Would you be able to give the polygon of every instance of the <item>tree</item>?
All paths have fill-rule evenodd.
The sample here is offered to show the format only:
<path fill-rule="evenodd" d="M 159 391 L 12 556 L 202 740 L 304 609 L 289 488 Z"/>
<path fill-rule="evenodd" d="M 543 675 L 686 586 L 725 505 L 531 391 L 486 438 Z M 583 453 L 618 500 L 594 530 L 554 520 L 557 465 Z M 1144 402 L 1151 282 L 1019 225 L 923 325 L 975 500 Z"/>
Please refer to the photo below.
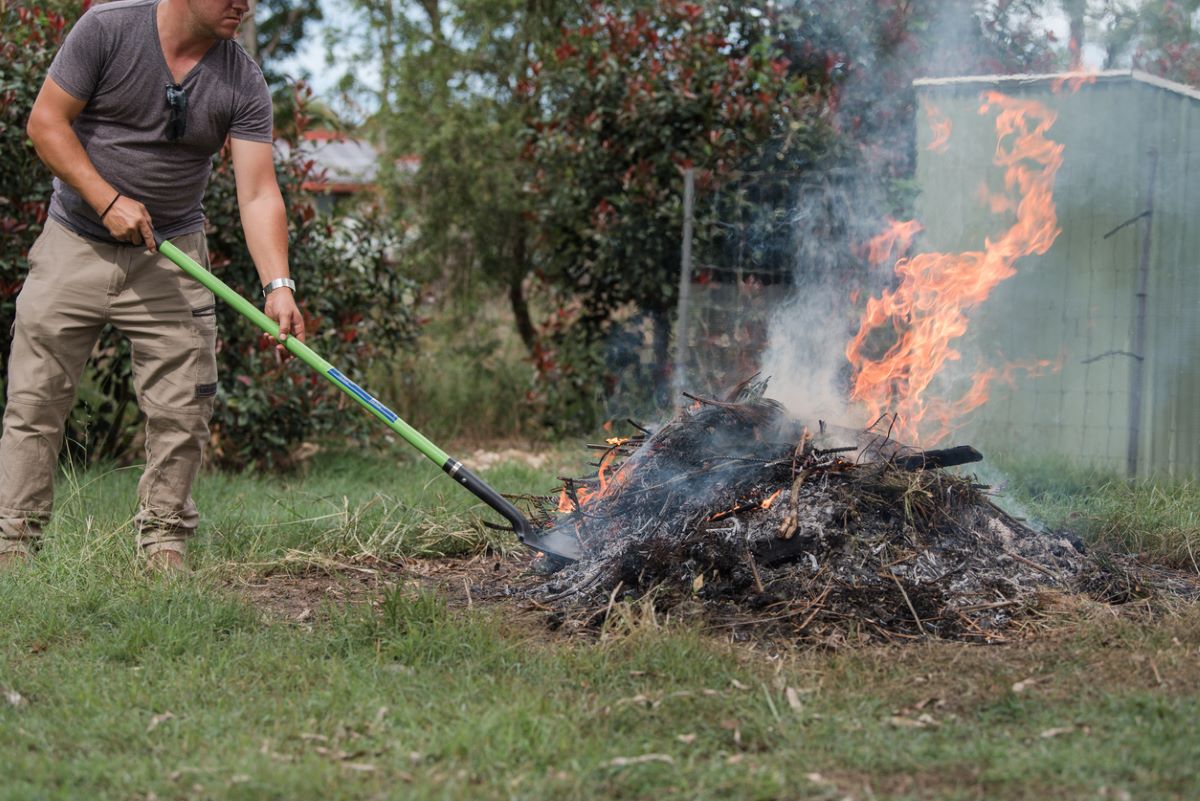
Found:
<path fill-rule="evenodd" d="M 1125 0 L 1108 0 L 1093 12 L 1094 25 L 1101 31 L 1106 50 L 1106 66 L 1111 67 L 1127 60 L 1133 67 L 1172 80 L 1200 87 L 1200 31 L 1196 23 L 1200 15 L 1200 0 L 1146 0 L 1136 3 Z"/>
<path fill-rule="evenodd" d="M 531 350 L 536 336 L 523 285 L 530 268 L 530 230 L 520 154 L 520 131 L 532 100 L 521 88 L 528 84 L 530 55 L 553 35 L 574 3 L 570 0 L 349 0 L 359 19 L 356 73 L 368 65 L 380 76 L 375 88 L 350 75 L 343 86 L 366 96 L 378 109 L 364 127 L 383 145 L 383 183 L 394 215 L 411 223 L 415 236 L 411 255 L 414 271 L 430 280 L 448 280 L 463 312 L 478 288 L 500 288 L 508 294 L 520 336 Z M 397 173 L 396 161 L 418 165 L 414 175 Z"/>
<path fill-rule="evenodd" d="M 565 28 L 553 52 L 534 64 L 536 79 L 529 91 L 537 100 L 524 156 L 533 173 L 530 189 L 539 231 L 537 270 L 550 282 L 582 302 L 577 331 L 586 344 L 599 342 L 615 312 L 631 303 L 654 319 L 654 347 L 658 384 L 666 384 L 672 311 L 676 302 L 682 222 L 682 171 L 695 168 L 701 192 L 732 182 L 758 148 L 777 136 L 774 154 L 779 160 L 809 160 L 824 132 L 822 86 L 794 73 L 773 40 L 772 19 L 742 3 L 664 1 L 628 5 L 593 2 L 578 23 Z"/>
<path fill-rule="evenodd" d="M 268 82 L 275 89 L 286 83 L 288 79 L 276 69 L 278 63 L 296 54 L 311 24 L 324 20 L 320 0 L 249 0 L 249 11 L 239 30 L 239 40 L 243 47 L 260 65 Z"/>

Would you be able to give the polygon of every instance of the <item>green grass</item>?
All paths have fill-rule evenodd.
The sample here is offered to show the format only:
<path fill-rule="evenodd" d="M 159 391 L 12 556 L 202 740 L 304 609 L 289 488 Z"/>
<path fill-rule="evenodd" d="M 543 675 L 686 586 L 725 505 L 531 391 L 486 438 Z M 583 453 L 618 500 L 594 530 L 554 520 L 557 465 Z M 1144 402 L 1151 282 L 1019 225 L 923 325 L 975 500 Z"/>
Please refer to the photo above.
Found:
<path fill-rule="evenodd" d="M 1106 472 L 1073 466 L 1067 463 L 1047 460 L 1013 462 L 1002 465 L 1003 479 L 1009 493 L 1034 516 L 1052 527 L 1073 529 L 1090 544 L 1104 551 L 1137 554 L 1149 561 L 1200 574 L 1200 485 L 1190 480 L 1155 479 L 1128 481 Z"/>
<path fill-rule="evenodd" d="M 1200 793 L 1195 722 L 1200 714 L 1200 617 L 1193 608 L 1155 621 L 1087 609 L 1048 610 L 1059 622 L 1025 643 L 993 648 L 944 643 L 780 654 L 728 643 L 691 625 L 665 624 L 637 605 L 621 607 L 603 638 L 568 637 L 513 614 L 516 604 L 459 608 L 406 582 L 382 589 L 369 603 L 328 607 L 306 624 L 265 614 L 236 595 L 229 579 L 319 560 L 343 560 L 375 548 L 391 556 L 471 551 L 500 540 L 474 526 L 482 510 L 431 466 L 344 455 L 324 459 L 302 478 L 204 476 L 196 493 L 207 523 L 194 551 L 199 573 L 173 582 L 145 576 L 137 566 L 130 523 L 135 474 L 126 470 L 88 472 L 65 482 L 48 546 L 32 567 L 0 577 L 0 696 L 0 798 L 423 799 L 842 799 L 1196 798 Z M 503 490 L 545 489 L 553 476 L 509 465 L 485 476 Z"/>
<path fill-rule="evenodd" d="M 202 534 L 192 546 L 200 567 L 229 562 L 258 565 L 293 561 L 297 553 L 346 558 L 368 555 L 384 558 L 455 555 L 476 552 L 488 547 L 503 552 L 516 548 L 511 536 L 480 526 L 480 521 L 504 522 L 427 460 L 404 451 L 387 458 L 332 452 L 320 452 L 301 474 L 262 474 L 251 471 L 240 475 L 205 473 L 193 492 L 204 519 Z M 59 484 L 55 514 L 46 540 L 51 562 L 60 551 L 70 552 L 73 562 L 96 560 L 103 565 L 122 559 L 132 562 L 134 555 L 133 517 L 139 468 L 101 468 L 83 473 L 72 472 Z M 506 463 L 489 471 L 484 478 L 502 491 L 527 490 L 548 493 L 556 487 L 552 475 L 538 474 L 520 463 Z M 579 470 L 581 459 L 564 455 L 560 460 Z"/>
<path fill-rule="evenodd" d="M 545 423 L 535 415 L 526 397 L 533 385 L 534 367 L 524 346 L 516 335 L 511 313 L 505 300 L 489 299 L 469 309 L 446 308 L 423 327 L 419 346 L 415 352 L 398 354 L 386 364 L 381 362 L 365 377 L 367 387 L 417 429 L 438 442 L 462 439 L 474 441 L 513 440 L 539 440 L 545 437 Z"/>

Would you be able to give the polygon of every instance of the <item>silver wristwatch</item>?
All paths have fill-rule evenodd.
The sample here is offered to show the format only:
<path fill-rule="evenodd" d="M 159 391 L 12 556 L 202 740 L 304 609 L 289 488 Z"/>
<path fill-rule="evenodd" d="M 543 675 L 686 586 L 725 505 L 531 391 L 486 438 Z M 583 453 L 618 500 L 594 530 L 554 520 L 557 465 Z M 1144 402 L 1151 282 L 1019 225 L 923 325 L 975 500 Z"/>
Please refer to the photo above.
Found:
<path fill-rule="evenodd" d="M 271 281 L 262 288 L 264 298 L 275 290 L 282 287 L 286 287 L 290 289 L 294 292 L 296 288 L 295 282 L 289 278 L 278 278 Z"/>

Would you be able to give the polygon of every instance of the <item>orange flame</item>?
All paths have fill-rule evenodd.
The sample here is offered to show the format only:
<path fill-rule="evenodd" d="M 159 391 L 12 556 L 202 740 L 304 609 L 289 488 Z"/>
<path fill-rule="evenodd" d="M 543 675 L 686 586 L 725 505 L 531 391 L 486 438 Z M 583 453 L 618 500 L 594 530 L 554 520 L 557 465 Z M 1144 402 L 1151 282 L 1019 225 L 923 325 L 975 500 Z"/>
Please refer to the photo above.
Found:
<path fill-rule="evenodd" d="M 618 454 L 618 450 L 614 447 L 608 451 L 601 460 L 598 472 L 598 488 L 593 490 L 585 487 L 577 487 L 574 492 L 580 508 L 597 498 L 605 496 L 611 489 L 615 489 L 625 484 L 631 468 L 627 465 L 622 465 L 610 479 L 607 474 Z M 565 487 L 560 494 L 557 510 L 565 513 L 576 510 L 570 494 Z"/>
<path fill-rule="evenodd" d="M 897 221 L 888 217 L 887 221 L 888 225 L 885 230 L 868 241 L 860 251 L 860 255 L 864 255 L 868 263 L 872 266 L 879 266 L 896 258 L 907 251 L 916 235 L 922 230 L 921 224 L 915 220 L 905 221 Z"/>
<path fill-rule="evenodd" d="M 934 104 L 930 103 L 926 107 L 926 114 L 933 136 L 931 142 L 927 148 L 930 152 L 945 153 L 949 147 L 949 140 L 952 128 L 951 121 Z"/>
<path fill-rule="evenodd" d="M 1056 360 L 1042 359 L 1031 362 L 1008 362 L 1000 371 L 994 370 L 990 371 L 994 379 L 1010 386 L 1015 386 L 1018 372 L 1024 373 L 1026 378 L 1037 378 L 1049 374 L 1055 374 L 1061 372 L 1065 359 L 1065 355 L 1060 355 Z"/>
<path fill-rule="evenodd" d="M 1068 44 L 1068 48 L 1070 55 L 1070 73 L 1052 80 L 1050 84 L 1051 91 L 1055 94 L 1060 94 L 1065 86 L 1070 94 L 1075 94 L 1083 85 L 1096 83 L 1097 74 L 1094 69 L 1087 68 L 1083 65 L 1082 52 L 1079 40 L 1072 36 Z"/>
<path fill-rule="evenodd" d="M 761 509 L 769 509 L 771 506 L 781 494 L 783 490 L 781 489 L 777 490 L 771 495 L 764 499 L 761 503 Z"/>
<path fill-rule="evenodd" d="M 1085 71 L 1081 72 L 1075 72 L 1052 80 L 1050 84 L 1051 91 L 1055 94 L 1063 93 L 1064 86 L 1069 94 L 1073 94 L 1079 91 L 1082 86 L 1095 83 L 1097 79 L 1097 73 L 1094 71 Z"/>
<path fill-rule="evenodd" d="M 922 253 L 895 263 L 899 286 L 869 300 L 857 334 L 846 347 L 846 355 L 856 371 L 851 397 L 863 403 L 871 420 L 890 410 L 897 414 L 897 434 L 917 443 L 920 439 L 918 431 L 929 418 L 938 426 L 927 440 L 935 443 L 951 431 L 955 420 L 987 401 L 987 386 L 996 375 L 988 370 L 975 375 L 969 390 L 956 401 L 925 398 L 923 394 L 945 363 L 961 358 L 950 342 L 966 333 L 968 322 L 965 312 L 983 303 L 994 287 L 1016 273 L 1014 262 L 1023 256 L 1046 253 L 1060 233 L 1052 193 L 1055 176 L 1062 163 L 1063 146 L 1045 137 L 1057 116 L 1037 101 L 1014 99 L 993 91 L 984 94 L 981 115 L 998 110 L 995 125 L 998 141 L 994 163 L 1003 168 L 1005 189 L 1018 195 L 1015 223 L 998 240 L 985 239 L 983 250 L 958 253 Z M 878 360 L 868 355 L 868 339 L 878 329 L 890 327 L 896 340 Z"/>
<path fill-rule="evenodd" d="M 1017 209 L 1017 200 L 1010 195 L 1003 193 L 993 193 L 989 188 L 986 181 L 981 181 L 976 191 L 977 200 L 983 205 L 987 206 L 992 213 L 998 215 L 1009 213 L 1015 213 Z"/>

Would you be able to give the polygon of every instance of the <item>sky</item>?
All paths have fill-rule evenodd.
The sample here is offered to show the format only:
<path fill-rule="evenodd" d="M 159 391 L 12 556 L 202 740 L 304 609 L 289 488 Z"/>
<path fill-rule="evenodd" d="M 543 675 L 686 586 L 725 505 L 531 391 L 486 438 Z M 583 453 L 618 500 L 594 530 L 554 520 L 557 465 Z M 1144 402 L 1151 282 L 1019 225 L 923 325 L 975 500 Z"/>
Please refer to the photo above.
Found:
<path fill-rule="evenodd" d="M 331 101 L 336 91 L 337 82 L 347 70 L 348 63 L 328 62 L 326 38 L 331 31 L 341 28 L 346 29 L 353 26 L 355 15 L 337 0 L 320 0 L 324 21 L 311 28 L 302 41 L 298 55 L 279 64 L 283 71 L 308 72 L 310 85 L 321 99 Z M 357 77 L 364 81 L 370 81 L 372 77 L 371 71 L 364 72 L 360 67 L 357 71 Z"/>

